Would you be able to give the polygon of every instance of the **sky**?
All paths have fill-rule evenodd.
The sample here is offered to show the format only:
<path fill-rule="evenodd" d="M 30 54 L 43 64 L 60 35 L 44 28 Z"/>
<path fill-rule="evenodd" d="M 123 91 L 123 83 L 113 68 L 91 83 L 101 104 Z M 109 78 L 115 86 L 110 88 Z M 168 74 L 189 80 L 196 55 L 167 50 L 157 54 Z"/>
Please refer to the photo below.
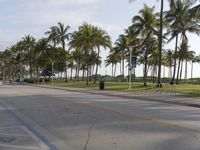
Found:
<path fill-rule="evenodd" d="M 50 26 L 57 25 L 58 22 L 62 22 L 66 25 L 70 25 L 70 32 L 77 30 L 79 25 L 80 25 L 84 22 L 99 26 L 108 32 L 108 33 L 112 38 L 113 44 L 118 36 L 120 34 L 124 33 L 124 29 L 131 25 L 131 20 L 133 16 L 137 14 L 139 10 L 143 8 L 144 4 L 146 4 L 149 6 L 155 6 L 156 11 L 159 11 L 160 7 L 159 1 L 155 0 L 136 0 L 131 3 L 127 0 L 0 0 L 0 50 L 4 50 L 11 45 L 15 44 L 18 41 L 24 36 L 30 34 L 38 39 L 45 36 L 44 32 L 48 31 Z M 198 54 L 200 54 L 200 48 L 198 43 L 200 39 L 197 35 L 189 35 L 189 42 L 191 50 L 193 50 Z M 105 68 L 103 64 L 100 71 L 103 75 L 104 73 L 110 74 L 110 67 Z M 108 54 L 109 50 L 101 50 L 101 56 L 104 60 Z M 195 69 L 194 76 L 200 76 L 200 72 L 197 71 L 200 65 L 196 64 Z M 142 75 L 142 70 L 141 65 L 136 71 L 138 75 Z M 173 48 L 173 42 L 165 47 L 169 47 Z M 165 1 L 165 11 L 168 7 L 167 1 Z M 119 70 L 117 73 L 119 74 Z"/>

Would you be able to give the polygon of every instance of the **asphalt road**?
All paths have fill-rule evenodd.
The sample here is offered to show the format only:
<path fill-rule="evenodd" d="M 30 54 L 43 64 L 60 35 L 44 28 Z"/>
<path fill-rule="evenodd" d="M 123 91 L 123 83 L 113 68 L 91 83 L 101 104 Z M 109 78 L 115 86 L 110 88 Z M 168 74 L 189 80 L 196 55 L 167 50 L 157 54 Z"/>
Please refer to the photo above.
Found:
<path fill-rule="evenodd" d="M 196 108 L 142 100 L 112 97 L 60 90 L 42 88 L 25 86 L 0 86 L 0 150 L 56 150 L 144 150 L 200 150 L 200 109 Z M 168 98 L 166 94 L 166 99 Z"/>

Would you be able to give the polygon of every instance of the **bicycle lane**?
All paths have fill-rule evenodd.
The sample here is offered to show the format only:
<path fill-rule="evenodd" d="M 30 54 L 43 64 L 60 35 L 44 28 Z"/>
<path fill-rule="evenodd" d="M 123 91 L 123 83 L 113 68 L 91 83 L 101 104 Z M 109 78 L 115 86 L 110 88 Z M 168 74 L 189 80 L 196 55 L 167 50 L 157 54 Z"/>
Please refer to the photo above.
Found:
<path fill-rule="evenodd" d="M 46 139 L 44 135 L 43 135 L 26 122 L 16 113 L 15 108 L 8 106 L 1 98 L 0 101 L 0 121 L 1 119 L 0 126 L 0 149 L 3 150 L 30 150 L 56 150 L 56 147 Z"/>

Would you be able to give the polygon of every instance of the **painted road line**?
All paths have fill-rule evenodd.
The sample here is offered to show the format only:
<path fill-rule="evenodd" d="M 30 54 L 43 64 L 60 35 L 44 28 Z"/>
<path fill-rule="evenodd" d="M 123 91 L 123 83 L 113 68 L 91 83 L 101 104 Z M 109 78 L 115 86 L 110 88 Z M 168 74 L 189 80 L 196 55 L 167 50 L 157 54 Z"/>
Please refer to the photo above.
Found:
<path fill-rule="evenodd" d="M 0 135 L 11 136 L 24 137 L 30 137 L 30 135 L 26 134 L 28 135 L 18 134 L 13 134 L 1 133 L 0 131 Z"/>
<path fill-rule="evenodd" d="M 25 127 L 22 127 L 27 133 L 28 134 L 35 140 L 35 142 L 39 144 L 40 148 L 42 148 L 42 150 L 45 149 L 47 149 L 47 146 L 44 145 L 41 141 L 42 140 L 38 140 L 38 138 L 31 132 Z"/>
<path fill-rule="evenodd" d="M 51 149 L 49 150 L 57 150 L 57 148 L 44 137 L 46 136 L 44 136 L 30 125 L 27 123 L 15 113 L 12 109 L 8 109 L 6 105 L 1 100 L 0 104 L 5 108 L 7 112 L 13 116 L 21 125 L 25 127 L 31 132 L 39 139 L 44 143 Z"/>
<path fill-rule="evenodd" d="M 9 128 L 18 128 L 22 126 L 19 124 L 15 124 L 13 125 L 4 125 L 0 126 L 0 129 Z"/>
<path fill-rule="evenodd" d="M 0 111 L 3 111 L 7 109 L 3 107 L 0 107 Z M 11 107 L 6 108 L 9 109 L 14 109 L 16 108 Z"/>
<path fill-rule="evenodd" d="M 14 145 L 0 144 L 0 148 L 3 147 L 11 148 L 23 150 L 41 150 L 41 148 L 35 147 L 19 146 Z"/>

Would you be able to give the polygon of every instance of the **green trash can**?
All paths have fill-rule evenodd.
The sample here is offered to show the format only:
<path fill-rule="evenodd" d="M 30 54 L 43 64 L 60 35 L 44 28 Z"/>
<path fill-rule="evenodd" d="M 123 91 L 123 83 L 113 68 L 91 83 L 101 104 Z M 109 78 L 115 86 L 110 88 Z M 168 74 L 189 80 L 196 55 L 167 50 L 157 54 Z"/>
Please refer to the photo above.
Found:
<path fill-rule="evenodd" d="M 104 90 L 105 86 L 105 84 L 103 80 L 102 79 L 99 83 L 99 88 L 100 90 Z"/>

